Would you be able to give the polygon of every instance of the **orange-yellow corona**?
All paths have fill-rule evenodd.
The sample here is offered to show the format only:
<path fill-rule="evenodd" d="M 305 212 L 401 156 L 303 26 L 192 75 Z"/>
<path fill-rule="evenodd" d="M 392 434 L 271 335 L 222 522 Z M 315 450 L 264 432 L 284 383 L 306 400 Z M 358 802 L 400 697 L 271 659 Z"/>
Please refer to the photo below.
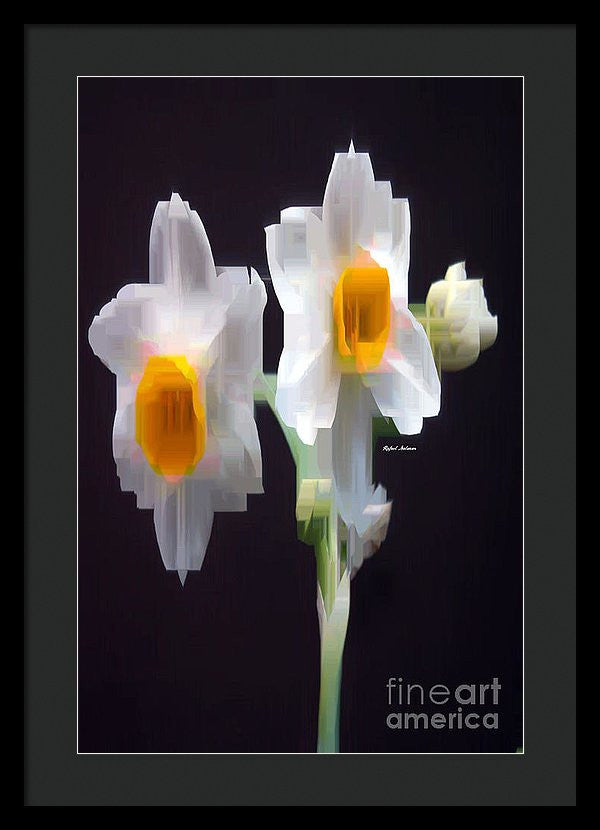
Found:
<path fill-rule="evenodd" d="M 191 473 L 204 453 L 206 438 L 206 421 L 204 409 L 200 399 L 197 375 L 184 356 L 153 356 L 148 359 L 143 376 L 138 386 L 136 396 L 136 441 L 142 449 L 150 465 L 156 472 L 165 476 L 180 476 Z"/>
<path fill-rule="evenodd" d="M 390 327 L 390 286 L 387 269 L 379 267 L 349 267 L 343 271 L 336 285 L 333 300 L 333 310 L 338 354 L 342 359 L 342 371 L 345 363 L 351 372 L 353 368 L 360 373 L 375 369 L 382 359 L 388 338 Z"/>

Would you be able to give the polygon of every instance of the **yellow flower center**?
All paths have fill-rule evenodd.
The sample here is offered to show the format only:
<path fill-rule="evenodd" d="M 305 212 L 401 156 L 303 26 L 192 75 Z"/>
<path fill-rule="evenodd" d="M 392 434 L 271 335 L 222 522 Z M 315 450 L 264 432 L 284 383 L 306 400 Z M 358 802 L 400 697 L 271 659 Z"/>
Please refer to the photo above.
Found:
<path fill-rule="evenodd" d="M 338 353 L 342 359 L 342 368 L 345 363 L 349 371 L 365 372 L 374 369 L 380 362 L 384 352 L 390 328 L 390 288 L 388 272 L 385 268 L 375 267 L 349 267 L 342 273 L 335 288 L 333 302 L 333 312 Z"/>
<path fill-rule="evenodd" d="M 206 423 L 205 412 L 200 400 L 197 375 L 184 356 L 153 356 L 148 359 L 143 376 L 138 385 L 136 396 L 136 439 L 150 465 L 156 472 L 165 476 L 179 476 L 191 473 L 204 454 L 206 438 Z"/>

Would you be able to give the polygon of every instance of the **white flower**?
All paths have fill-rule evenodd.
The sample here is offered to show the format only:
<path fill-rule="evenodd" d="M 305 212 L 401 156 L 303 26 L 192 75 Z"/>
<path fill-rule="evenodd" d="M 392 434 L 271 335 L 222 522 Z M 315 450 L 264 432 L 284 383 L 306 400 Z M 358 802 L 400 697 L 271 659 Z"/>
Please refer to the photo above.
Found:
<path fill-rule="evenodd" d="M 444 280 L 435 281 L 431 286 L 426 299 L 426 316 L 422 322 L 429 333 L 437 362 L 446 371 L 457 371 L 465 368 L 476 362 L 481 352 L 491 346 L 496 340 L 498 329 L 497 317 L 489 312 L 483 288 L 483 281 L 479 279 L 467 279 L 464 261 L 452 265 L 448 268 Z"/>
<path fill-rule="evenodd" d="M 390 182 L 376 182 L 368 153 L 356 153 L 351 143 L 348 153 L 336 153 L 321 207 L 289 208 L 281 212 L 281 222 L 266 228 L 268 263 L 276 293 L 284 313 L 284 346 L 278 367 L 276 405 L 283 422 L 296 430 L 304 444 L 315 444 L 319 459 L 331 459 L 322 463 L 322 477 L 333 479 L 339 512 L 348 529 L 347 557 L 352 574 L 384 539 L 391 510 L 384 489 L 372 485 L 372 418 L 379 414 L 392 418 L 400 434 L 420 433 L 424 417 L 437 415 L 440 407 L 440 382 L 427 335 L 408 308 L 408 285 L 410 222 L 408 200 L 393 198 Z"/>
<path fill-rule="evenodd" d="M 281 212 L 281 223 L 266 228 L 268 263 L 276 293 L 284 313 L 284 346 L 278 370 L 276 403 L 284 423 L 295 428 L 301 440 L 313 445 L 318 429 L 333 427 L 341 378 L 353 374 L 370 393 L 378 411 L 392 419 L 401 434 L 420 433 L 423 417 L 438 415 L 440 404 L 440 382 L 426 333 L 408 309 L 408 283 L 410 223 L 408 200 L 393 198 L 390 183 L 375 181 L 368 153 L 355 153 L 352 143 L 348 153 L 336 153 L 321 207 L 289 208 Z"/>
<path fill-rule="evenodd" d="M 199 217 L 176 193 L 169 201 L 157 203 L 150 235 L 149 284 L 126 284 L 93 320 L 89 332 L 89 342 L 96 355 L 117 375 L 117 403 L 113 434 L 113 450 L 122 490 L 136 492 L 138 508 L 153 508 L 156 533 L 165 568 L 178 571 L 183 583 L 187 571 L 201 568 L 210 536 L 214 511 L 244 511 L 247 493 L 262 493 L 260 445 L 253 413 L 253 383 L 262 366 L 262 315 L 266 300 L 264 285 L 254 270 L 215 267 L 207 235 Z"/>

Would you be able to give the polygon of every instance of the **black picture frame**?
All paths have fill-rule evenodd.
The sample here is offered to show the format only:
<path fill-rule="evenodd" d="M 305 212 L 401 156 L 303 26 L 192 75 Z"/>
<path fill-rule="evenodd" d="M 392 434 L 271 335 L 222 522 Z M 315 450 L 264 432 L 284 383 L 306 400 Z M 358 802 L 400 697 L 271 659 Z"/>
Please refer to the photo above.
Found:
<path fill-rule="evenodd" d="M 29 806 L 291 806 L 393 806 L 572 806 L 575 802 L 575 255 L 575 26 L 409 25 L 323 26 L 63 25 L 25 27 L 26 281 L 26 467 L 25 804 Z M 76 393 L 77 228 L 76 199 L 76 88 L 79 75 L 523 75 L 525 94 L 525 753 L 508 756 L 228 756 L 84 756 L 76 754 Z"/>

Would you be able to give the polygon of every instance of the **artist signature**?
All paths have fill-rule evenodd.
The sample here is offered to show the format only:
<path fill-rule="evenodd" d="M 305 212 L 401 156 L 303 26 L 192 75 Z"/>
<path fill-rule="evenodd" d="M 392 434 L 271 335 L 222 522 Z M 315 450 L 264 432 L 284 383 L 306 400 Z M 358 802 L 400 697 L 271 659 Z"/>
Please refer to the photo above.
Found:
<path fill-rule="evenodd" d="M 397 445 L 383 445 L 383 452 L 408 451 L 416 451 L 417 447 L 413 446 Z"/>

